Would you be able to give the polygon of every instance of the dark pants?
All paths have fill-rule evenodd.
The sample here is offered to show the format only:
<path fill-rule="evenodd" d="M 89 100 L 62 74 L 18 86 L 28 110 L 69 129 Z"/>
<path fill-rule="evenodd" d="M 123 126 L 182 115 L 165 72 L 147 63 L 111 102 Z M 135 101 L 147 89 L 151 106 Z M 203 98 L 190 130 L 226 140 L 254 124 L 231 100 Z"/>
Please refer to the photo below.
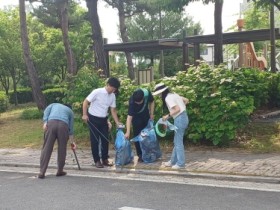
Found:
<path fill-rule="evenodd" d="M 44 135 L 44 142 L 43 147 L 41 152 L 40 163 L 40 173 L 45 174 L 45 171 L 46 172 L 56 139 L 57 139 L 58 147 L 57 157 L 58 171 L 62 172 L 65 164 L 67 145 L 67 144 L 69 137 L 69 130 L 68 126 L 65 122 L 58 120 L 50 120 L 47 125 L 47 129 Z"/>
<path fill-rule="evenodd" d="M 89 122 L 88 123 L 90 130 L 90 135 L 91 147 L 93 158 L 95 163 L 98 161 L 100 161 L 99 150 L 99 139 L 101 142 L 101 157 L 103 161 L 108 159 L 109 155 L 108 157 L 109 141 L 108 143 L 109 130 L 108 126 L 107 117 L 105 118 L 96 117 L 92 115 L 88 114 L 89 118 Z"/>
<path fill-rule="evenodd" d="M 135 137 L 140 134 L 140 133 L 147 125 L 149 121 L 149 119 L 147 120 L 138 119 L 132 122 L 133 128 L 133 136 Z M 142 157 L 142 151 L 140 145 L 140 143 L 138 142 L 134 142 L 136 150 L 137 155 L 138 157 Z"/>

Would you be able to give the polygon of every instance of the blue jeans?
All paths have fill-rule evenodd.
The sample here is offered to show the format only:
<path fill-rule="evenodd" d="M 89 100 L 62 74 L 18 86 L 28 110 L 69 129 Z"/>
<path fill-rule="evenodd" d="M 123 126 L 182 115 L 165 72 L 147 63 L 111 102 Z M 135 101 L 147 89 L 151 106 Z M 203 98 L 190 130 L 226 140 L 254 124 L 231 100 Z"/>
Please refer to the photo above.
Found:
<path fill-rule="evenodd" d="M 178 166 L 183 167 L 185 166 L 185 154 L 183 140 L 184 134 L 187 127 L 188 127 L 189 121 L 186 111 L 184 111 L 178 116 L 174 119 L 174 125 L 178 128 L 175 133 L 174 138 L 174 146 L 171 157 L 171 164 L 173 165 L 177 164 Z"/>

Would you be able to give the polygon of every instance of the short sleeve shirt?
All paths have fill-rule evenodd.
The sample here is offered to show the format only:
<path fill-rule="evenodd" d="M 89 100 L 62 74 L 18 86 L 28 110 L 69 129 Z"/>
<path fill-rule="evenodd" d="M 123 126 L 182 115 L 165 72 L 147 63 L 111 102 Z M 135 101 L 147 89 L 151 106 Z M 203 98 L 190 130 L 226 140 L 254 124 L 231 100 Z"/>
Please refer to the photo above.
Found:
<path fill-rule="evenodd" d="M 150 91 L 148 89 L 148 100 L 146 104 L 145 103 L 145 98 L 142 104 L 137 104 L 133 101 L 132 96 L 130 97 L 129 102 L 128 115 L 133 117 L 132 119 L 132 123 L 134 123 L 138 121 L 142 121 L 144 120 L 145 122 L 149 120 L 150 116 L 149 109 L 149 103 L 153 102 L 154 100 L 154 99 Z M 145 106 L 144 110 L 141 113 L 140 111 L 142 110 L 143 106 Z"/>
<path fill-rule="evenodd" d="M 169 93 L 165 99 L 165 101 L 169 111 L 175 106 L 178 105 L 180 109 L 180 112 L 174 116 L 172 117 L 175 118 L 179 115 L 184 111 L 186 110 L 186 107 L 182 98 L 182 97 L 175 93 Z"/>
<path fill-rule="evenodd" d="M 116 98 L 114 93 L 108 93 L 105 87 L 103 88 L 99 88 L 92 91 L 86 98 L 90 103 L 89 109 L 88 110 L 89 114 L 90 114 L 97 117 L 101 117 L 103 118 L 108 116 L 108 110 L 110 107 L 115 108 L 116 106 Z"/>

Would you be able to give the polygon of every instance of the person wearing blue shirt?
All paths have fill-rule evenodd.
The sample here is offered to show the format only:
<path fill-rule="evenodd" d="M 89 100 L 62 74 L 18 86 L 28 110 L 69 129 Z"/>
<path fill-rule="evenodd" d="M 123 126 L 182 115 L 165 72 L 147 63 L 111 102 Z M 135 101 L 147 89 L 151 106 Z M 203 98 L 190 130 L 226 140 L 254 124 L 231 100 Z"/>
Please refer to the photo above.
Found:
<path fill-rule="evenodd" d="M 73 134 L 74 114 L 72 110 L 70 105 L 63 104 L 57 103 L 53 103 L 46 107 L 44 111 L 43 119 L 44 141 L 41 153 L 40 162 L 40 172 L 38 178 L 42 179 L 45 178 L 45 173 L 47 169 L 49 162 L 53 149 L 55 142 L 57 139 L 58 147 L 57 162 L 58 168 L 56 176 L 63 176 L 67 174 L 63 169 L 65 165 L 68 138 L 73 142 Z"/>

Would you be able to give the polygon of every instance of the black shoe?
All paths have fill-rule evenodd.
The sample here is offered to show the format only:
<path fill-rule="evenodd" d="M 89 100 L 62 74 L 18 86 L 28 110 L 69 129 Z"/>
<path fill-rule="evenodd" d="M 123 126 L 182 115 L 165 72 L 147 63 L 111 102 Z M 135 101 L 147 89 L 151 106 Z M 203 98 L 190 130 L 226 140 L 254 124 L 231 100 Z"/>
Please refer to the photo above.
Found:
<path fill-rule="evenodd" d="M 98 160 L 95 164 L 96 168 L 104 168 L 103 164 L 99 161 Z"/>
<path fill-rule="evenodd" d="M 110 167 L 114 165 L 108 161 L 108 159 L 104 160 L 102 162 L 104 166 L 109 166 Z"/>
<path fill-rule="evenodd" d="M 44 179 L 45 178 L 45 174 L 39 173 L 38 176 L 39 179 Z"/>
<path fill-rule="evenodd" d="M 138 162 L 140 163 L 144 162 L 142 158 L 143 157 L 138 157 Z"/>
<path fill-rule="evenodd" d="M 68 172 L 62 171 L 61 172 L 57 172 L 56 176 L 65 176 L 67 173 Z"/>

